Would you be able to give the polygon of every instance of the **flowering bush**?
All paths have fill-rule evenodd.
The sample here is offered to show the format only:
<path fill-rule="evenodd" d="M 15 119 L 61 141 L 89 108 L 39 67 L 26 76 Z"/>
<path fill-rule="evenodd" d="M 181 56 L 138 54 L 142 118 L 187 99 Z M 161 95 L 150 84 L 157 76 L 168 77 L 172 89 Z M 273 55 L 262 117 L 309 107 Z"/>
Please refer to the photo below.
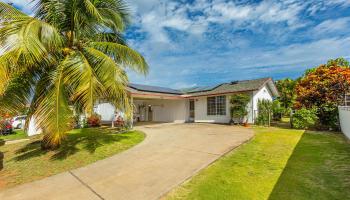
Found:
<path fill-rule="evenodd" d="M 319 119 L 320 125 L 331 128 L 338 128 L 337 110 L 337 106 L 342 104 L 342 102 L 344 99 L 344 94 L 349 91 L 350 81 L 350 68 L 346 67 L 336 66 L 330 66 L 322 65 L 308 72 L 297 84 L 295 89 L 297 96 L 296 101 L 294 107 L 297 109 L 304 107 L 308 109 L 315 107 L 317 107 L 317 115 Z"/>
<path fill-rule="evenodd" d="M 89 127 L 97 127 L 101 125 L 101 117 L 99 115 L 95 114 L 91 115 L 91 116 L 87 118 L 87 122 Z"/>

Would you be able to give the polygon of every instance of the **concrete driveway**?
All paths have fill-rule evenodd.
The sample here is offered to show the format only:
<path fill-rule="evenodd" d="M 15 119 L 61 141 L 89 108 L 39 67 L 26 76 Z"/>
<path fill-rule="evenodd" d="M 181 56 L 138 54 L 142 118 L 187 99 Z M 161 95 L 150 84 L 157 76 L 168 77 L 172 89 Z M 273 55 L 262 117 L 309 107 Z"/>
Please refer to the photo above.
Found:
<path fill-rule="evenodd" d="M 223 155 L 227 152 L 247 141 L 253 136 L 253 131 L 248 128 L 242 128 L 224 125 L 204 124 L 160 124 L 156 125 L 148 125 L 136 127 L 138 129 L 144 131 L 147 135 L 146 139 L 140 144 L 124 152 L 82 168 L 63 173 L 37 181 L 22 185 L 0 192 L 0 199 L 5 199 L 9 200 L 14 199 L 46 199 L 112 199 L 135 200 L 151 200 L 158 199 L 175 187 L 194 175 L 200 170 L 204 168 Z"/>

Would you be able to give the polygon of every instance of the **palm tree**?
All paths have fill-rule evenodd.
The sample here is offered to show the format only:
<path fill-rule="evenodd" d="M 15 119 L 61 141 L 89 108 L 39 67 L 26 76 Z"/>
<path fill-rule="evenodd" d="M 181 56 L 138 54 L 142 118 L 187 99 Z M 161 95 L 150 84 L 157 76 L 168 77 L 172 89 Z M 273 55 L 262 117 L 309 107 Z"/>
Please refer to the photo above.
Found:
<path fill-rule="evenodd" d="M 43 129 L 44 134 L 42 142 L 44 148 L 57 148 L 65 137 L 65 133 L 71 129 L 71 123 L 74 109 L 80 109 L 88 115 L 93 114 L 93 107 L 97 99 L 105 99 L 112 103 L 119 109 L 128 112 L 131 108 L 125 88 L 128 82 L 126 71 L 128 68 L 145 75 L 148 70 L 148 66 L 144 59 L 139 53 L 128 47 L 123 39 L 122 34 L 129 23 L 129 11 L 123 0 L 40 0 L 35 3 L 33 17 L 27 15 L 7 4 L 0 1 L 0 48 L 4 51 L 0 57 L 0 106 L 10 112 L 29 104 L 29 111 L 28 118 L 35 117 L 39 127 Z"/>

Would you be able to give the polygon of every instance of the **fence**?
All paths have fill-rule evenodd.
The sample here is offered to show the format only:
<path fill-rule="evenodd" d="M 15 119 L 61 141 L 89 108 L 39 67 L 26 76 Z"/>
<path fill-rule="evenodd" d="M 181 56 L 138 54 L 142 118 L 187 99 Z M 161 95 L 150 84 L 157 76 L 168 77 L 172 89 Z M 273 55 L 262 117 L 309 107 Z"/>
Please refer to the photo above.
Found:
<path fill-rule="evenodd" d="M 350 139 L 350 106 L 339 106 L 338 111 L 339 109 L 339 118 L 342 132 L 346 135 L 346 137 Z"/>

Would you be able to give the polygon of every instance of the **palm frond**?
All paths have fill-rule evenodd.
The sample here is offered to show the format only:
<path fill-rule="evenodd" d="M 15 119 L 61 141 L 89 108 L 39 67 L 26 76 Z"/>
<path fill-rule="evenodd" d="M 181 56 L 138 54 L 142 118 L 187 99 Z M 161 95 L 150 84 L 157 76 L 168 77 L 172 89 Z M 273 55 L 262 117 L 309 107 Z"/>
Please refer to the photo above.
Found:
<path fill-rule="evenodd" d="M 3 90 L 1 94 L 0 95 L 0 106 L 1 108 L 9 113 L 16 113 L 16 111 L 26 107 L 27 104 L 30 100 L 32 92 L 35 82 L 35 76 L 32 72 L 28 71 L 23 71 L 22 73 L 18 73 L 14 75 L 10 78 L 9 79 L 6 86 L 1 90 Z"/>
<path fill-rule="evenodd" d="M 126 43 L 125 39 L 124 39 L 122 34 L 118 33 L 110 32 L 103 32 L 95 35 L 92 35 L 90 36 L 92 41 L 99 42 L 109 42 L 116 43 L 124 45 L 126 45 Z"/>
<path fill-rule="evenodd" d="M 0 37 L 1 45 L 5 52 L 13 51 L 17 51 L 17 57 L 22 59 L 22 62 L 29 65 L 32 65 L 43 60 L 48 60 L 48 53 L 51 51 L 55 51 L 59 50 L 62 45 L 62 40 L 60 35 L 54 27 L 46 23 L 41 21 L 34 18 L 29 17 L 19 20 L 13 20 L 9 22 L 0 23 L 1 26 L 0 31 Z"/>
<path fill-rule="evenodd" d="M 100 51 L 96 49 L 89 47 L 84 48 L 84 53 L 87 59 L 93 67 L 98 79 L 103 85 L 103 98 L 114 104 L 115 107 L 120 110 L 124 110 L 128 114 L 131 109 L 128 96 L 125 88 L 128 82 L 126 73 L 120 66 L 116 64 L 112 58 Z"/>
<path fill-rule="evenodd" d="M 38 125 L 43 128 L 44 134 L 44 139 L 43 137 L 45 147 L 53 148 L 57 147 L 61 144 L 62 140 L 65 136 L 66 132 L 71 129 L 71 123 L 73 112 L 69 107 L 67 95 L 67 91 L 65 89 L 63 73 L 64 69 L 64 65 L 60 65 L 57 70 L 54 70 L 50 75 L 50 83 L 46 83 L 50 86 L 47 88 L 46 92 L 40 95 L 39 99 L 39 103 L 33 115 L 37 120 Z"/>
<path fill-rule="evenodd" d="M 101 9 L 97 9 L 100 11 L 103 18 L 104 24 L 108 27 L 112 29 L 115 33 L 122 32 L 124 31 L 126 26 L 125 21 L 120 14 L 109 8 L 99 8 Z"/>
<path fill-rule="evenodd" d="M 101 21 L 102 19 L 102 17 L 99 10 L 98 10 L 94 4 L 94 3 L 89 0 L 81 0 L 83 1 L 83 5 L 84 5 L 83 9 L 87 9 L 86 10 L 90 16 L 95 18 L 97 21 Z"/>
<path fill-rule="evenodd" d="M 143 56 L 141 55 L 136 51 L 132 49 L 127 46 L 115 43 L 107 42 L 92 42 L 88 45 L 108 55 L 114 59 L 116 63 L 121 64 L 135 71 L 140 73 L 147 74 L 148 70 L 148 65 L 145 60 Z"/>
<path fill-rule="evenodd" d="M 8 21 L 21 19 L 29 17 L 27 15 L 17 9 L 16 9 L 8 4 L 3 2 L 0 2 L 0 18 L 2 22 Z"/>
<path fill-rule="evenodd" d="M 67 18 L 66 14 L 65 16 L 66 9 L 64 1 L 60 0 L 36 0 L 34 6 L 33 6 L 35 14 L 35 17 L 52 25 L 60 30 L 65 26 L 65 22 Z"/>
<path fill-rule="evenodd" d="M 78 52 L 74 52 L 69 56 L 66 59 L 62 64 L 65 65 L 66 70 L 65 71 L 65 78 L 64 80 L 66 84 L 71 86 L 72 89 L 71 100 L 80 104 L 90 116 L 93 112 L 93 108 L 94 104 L 99 96 L 103 93 L 103 84 L 98 80 L 97 76 L 94 71 L 93 68 L 85 57 L 81 52 L 77 51 Z"/>

